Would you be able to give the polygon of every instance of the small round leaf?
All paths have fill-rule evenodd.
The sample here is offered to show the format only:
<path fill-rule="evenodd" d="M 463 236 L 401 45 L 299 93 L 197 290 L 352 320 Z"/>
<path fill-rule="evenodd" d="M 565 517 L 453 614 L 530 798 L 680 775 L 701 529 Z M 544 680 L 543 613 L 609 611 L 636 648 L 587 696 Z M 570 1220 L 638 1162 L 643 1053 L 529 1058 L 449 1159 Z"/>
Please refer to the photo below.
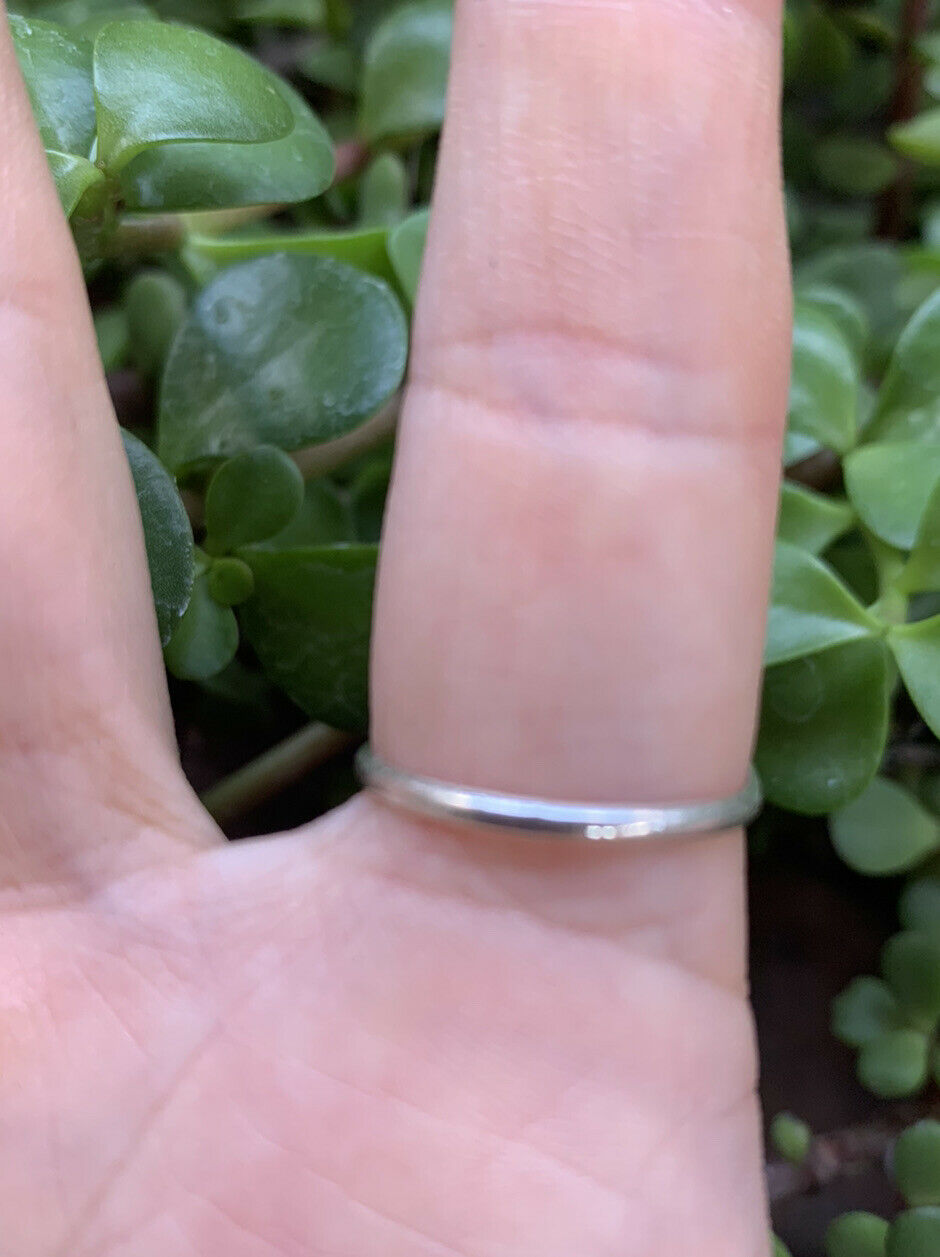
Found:
<path fill-rule="evenodd" d="M 940 824 L 904 787 L 883 778 L 876 778 L 859 797 L 831 817 L 830 826 L 835 847 L 845 862 L 858 871 L 873 876 L 892 875 L 913 868 L 940 846 Z"/>
<path fill-rule="evenodd" d="M 869 976 L 860 976 L 852 980 L 846 988 L 833 1000 L 831 1025 L 834 1036 L 848 1046 L 859 1048 L 874 1039 L 892 1030 L 904 1028 L 896 996 L 882 979 Z"/>
<path fill-rule="evenodd" d="M 895 1145 L 893 1159 L 894 1177 L 908 1204 L 912 1206 L 940 1205 L 940 1121 L 927 1119 L 917 1123 L 902 1134 Z"/>
<path fill-rule="evenodd" d="M 904 1013 L 916 1021 L 919 1028 L 932 1030 L 940 1017 L 940 938 L 924 931 L 904 931 L 890 938 L 882 951 L 882 970 L 885 980 L 896 996 Z"/>
<path fill-rule="evenodd" d="M 416 140 L 439 129 L 444 117 L 450 50 L 453 30 L 453 10 L 451 4 L 438 0 L 418 0 L 395 9 L 375 30 L 365 50 L 361 100 L 360 126 L 364 138 L 371 143 L 386 139 Z"/>
<path fill-rule="evenodd" d="M 812 1131 L 806 1122 L 789 1113 L 780 1113 L 771 1121 L 769 1133 L 772 1145 L 779 1155 L 797 1165 L 803 1164 L 812 1146 Z"/>
<path fill-rule="evenodd" d="M 895 441 L 870 444 L 853 452 L 844 461 L 845 480 L 849 498 L 863 521 L 876 536 L 894 547 L 909 550 L 914 546 L 921 520 L 933 493 L 940 482 L 940 442 Z"/>
<path fill-rule="evenodd" d="M 860 1050 L 857 1067 L 859 1080 L 870 1092 L 883 1099 L 898 1099 L 912 1095 L 921 1091 L 927 1079 L 928 1070 L 929 1038 L 925 1035 L 909 1028 L 890 1032 L 868 1042 Z"/>
<path fill-rule="evenodd" d="M 162 369 L 172 343 L 185 317 L 187 304 L 186 291 L 177 279 L 165 271 L 143 270 L 137 273 L 125 292 L 124 302 L 131 338 L 131 352 L 134 364 L 142 374 L 149 377 L 157 375 Z"/>
<path fill-rule="evenodd" d="M 858 359 L 838 325 L 815 304 L 797 301 L 794 314 L 793 357 L 788 417 L 788 426 L 791 432 L 814 438 L 837 452 L 844 453 L 854 442 L 857 424 L 861 381 Z"/>
<path fill-rule="evenodd" d="M 214 561 L 208 571 L 208 589 L 215 602 L 224 607 L 230 607 L 242 604 L 251 596 L 254 590 L 254 577 L 250 568 L 241 560 L 235 557 L 222 557 Z"/>
<path fill-rule="evenodd" d="M 803 549 L 779 541 L 775 553 L 773 585 L 764 662 L 768 667 L 788 662 L 855 639 L 870 637 L 878 631 L 879 625 L 829 567 Z"/>
<path fill-rule="evenodd" d="M 378 409 L 402 382 L 407 350 L 407 329 L 401 307 L 389 288 L 379 280 L 326 258 L 280 254 L 256 259 L 224 271 L 204 289 L 174 343 L 164 373 L 159 416 L 159 450 L 164 462 L 175 470 L 195 461 L 229 456 L 262 442 L 287 450 L 333 439 L 356 427 Z"/>
<path fill-rule="evenodd" d="M 924 1207 L 910 1210 L 898 1216 L 892 1224 L 889 1232 L 886 1251 L 888 1257 L 936 1257 L 940 1250 L 940 1207 Z"/>
<path fill-rule="evenodd" d="M 304 482 L 298 467 L 289 456 L 273 446 L 258 446 L 234 457 L 221 465 L 210 482 L 205 501 L 205 516 L 207 532 L 207 549 L 216 554 L 222 554 L 241 546 L 268 539 L 287 527 L 300 509 L 304 494 Z"/>
<path fill-rule="evenodd" d="M 866 1212 L 852 1212 L 835 1219 L 828 1228 L 825 1241 L 827 1257 L 885 1257 L 889 1224 L 881 1218 Z"/>
<path fill-rule="evenodd" d="M 164 651 L 167 668 L 177 679 L 199 681 L 207 680 L 221 672 L 234 659 L 239 643 L 238 624 L 231 609 L 219 605 L 210 594 L 206 572 L 201 572 L 196 578 L 191 601 Z"/>

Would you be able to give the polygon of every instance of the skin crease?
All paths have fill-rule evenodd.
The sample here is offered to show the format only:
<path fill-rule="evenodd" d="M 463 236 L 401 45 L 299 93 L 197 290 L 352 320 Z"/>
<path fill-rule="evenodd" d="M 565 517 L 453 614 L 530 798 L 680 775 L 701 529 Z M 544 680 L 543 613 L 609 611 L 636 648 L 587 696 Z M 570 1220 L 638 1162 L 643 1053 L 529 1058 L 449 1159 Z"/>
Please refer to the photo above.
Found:
<path fill-rule="evenodd" d="M 81 279 L 5 36 L 0 43 L 0 476 L 0 695 L 0 1248 L 11 1257 L 509 1257 L 766 1257 L 769 1250 L 744 964 L 743 854 L 740 834 L 634 852 L 568 850 L 524 840 L 471 837 L 401 819 L 362 797 L 298 834 L 225 847 L 179 773 L 130 481 L 97 362 Z M 776 136 L 779 4 L 761 0 L 459 0 L 451 97 L 380 585 L 374 675 L 375 738 L 383 754 L 408 767 L 485 785 L 598 798 L 710 795 L 739 785 L 752 736 L 789 350 L 787 281 Z"/>

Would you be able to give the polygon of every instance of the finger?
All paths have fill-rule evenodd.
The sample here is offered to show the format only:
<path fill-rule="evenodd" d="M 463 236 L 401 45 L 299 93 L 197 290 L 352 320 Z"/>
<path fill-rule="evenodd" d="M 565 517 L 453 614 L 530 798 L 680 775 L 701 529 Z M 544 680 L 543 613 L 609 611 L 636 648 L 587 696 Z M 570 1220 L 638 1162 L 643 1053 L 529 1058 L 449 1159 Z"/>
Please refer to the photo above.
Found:
<path fill-rule="evenodd" d="M 68 879 L 80 864 L 86 870 L 136 858 L 135 834 L 154 829 L 176 811 L 182 794 L 135 494 L 100 366 L 80 269 L 31 115 L 4 18 L 0 11 L 0 114 L 4 118 L 0 223 L 0 564 L 6 586 L 0 609 L 0 884 Z"/>
<path fill-rule="evenodd" d="M 404 768 L 479 786 L 600 800 L 707 797 L 740 788 L 752 740 L 788 363 L 786 270 L 777 147 L 778 4 L 763 0 L 722 4 L 691 0 L 593 0 L 589 4 L 473 0 L 459 9 L 449 108 L 380 583 L 375 661 L 374 735 L 380 751 Z"/>
<path fill-rule="evenodd" d="M 485 788 L 595 801 L 676 801 L 723 795 L 741 787 L 753 737 L 789 360 L 789 301 L 778 148 L 779 0 L 554 0 L 467 0 L 458 11 L 449 106 L 379 583 L 373 673 L 373 738 L 380 754 L 403 769 Z M 556 850 L 538 857 L 555 871 L 528 896 L 560 894 L 574 871 L 598 918 L 625 931 L 657 915 L 651 945 L 723 983 L 744 984 L 745 927 L 740 839 L 655 847 L 616 865 Z"/>

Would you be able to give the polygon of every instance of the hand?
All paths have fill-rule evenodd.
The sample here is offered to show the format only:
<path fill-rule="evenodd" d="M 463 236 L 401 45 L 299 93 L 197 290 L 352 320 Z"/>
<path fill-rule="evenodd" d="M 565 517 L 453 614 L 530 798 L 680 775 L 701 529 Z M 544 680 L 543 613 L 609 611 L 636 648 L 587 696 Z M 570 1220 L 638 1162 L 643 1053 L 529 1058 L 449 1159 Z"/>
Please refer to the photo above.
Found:
<path fill-rule="evenodd" d="M 0 695 L 0 1250 L 11 1257 L 761 1257 L 770 1247 L 761 1175 L 753 1035 L 746 997 L 741 834 L 617 853 L 473 836 L 407 821 L 362 796 L 299 834 L 226 846 L 178 768 L 132 487 L 94 348 L 81 280 L 5 35 L 0 46 L 3 182 L 0 210 Z M 681 799 L 736 790 L 747 764 L 757 690 L 789 349 L 787 279 L 777 155 L 778 0 L 460 0 L 451 97 L 380 582 L 374 668 L 374 736 L 381 753 L 403 767 L 483 786 L 601 800 Z"/>

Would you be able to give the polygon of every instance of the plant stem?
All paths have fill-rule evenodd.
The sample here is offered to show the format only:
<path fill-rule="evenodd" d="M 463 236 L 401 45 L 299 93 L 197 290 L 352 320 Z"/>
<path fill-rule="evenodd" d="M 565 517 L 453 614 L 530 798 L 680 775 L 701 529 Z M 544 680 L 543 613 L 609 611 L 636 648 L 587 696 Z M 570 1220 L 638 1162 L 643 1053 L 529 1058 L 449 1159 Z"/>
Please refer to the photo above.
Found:
<path fill-rule="evenodd" d="M 814 1138 L 807 1159 L 799 1165 L 783 1160 L 775 1160 L 766 1166 L 766 1179 L 771 1203 L 776 1204 L 821 1189 L 838 1180 L 868 1173 L 881 1165 L 898 1137 L 907 1127 L 924 1118 L 940 1116 L 940 1102 L 896 1106 L 885 1118 Z"/>
<path fill-rule="evenodd" d="M 927 27 L 929 14 L 929 0 L 904 0 L 901 16 L 896 58 L 895 85 L 889 109 L 889 126 L 897 125 L 910 119 L 917 113 L 922 93 L 923 71 L 915 44 Z M 877 234 L 884 238 L 902 239 L 906 228 L 913 189 L 913 168 L 909 161 L 904 161 L 897 179 L 882 195 L 879 211 Z"/>
<path fill-rule="evenodd" d="M 174 251 L 182 247 L 190 230 L 209 235 L 222 234 L 242 226 L 266 219 L 283 207 L 274 203 L 236 207 L 231 209 L 180 214 L 132 215 L 122 219 L 108 242 L 108 251 L 110 256 L 135 256 Z"/>
<path fill-rule="evenodd" d="M 293 456 L 306 481 L 327 474 L 346 463 L 380 445 L 395 432 L 401 405 L 401 396 L 399 392 L 379 411 L 367 421 L 351 432 L 333 441 L 299 450 Z"/>
<path fill-rule="evenodd" d="M 211 815 L 221 824 L 229 823 L 275 796 L 283 790 L 299 781 L 313 769 L 354 746 L 357 740 L 355 736 L 320 723 L 312 723 L 245 766 L 202 795 L 202 802 Z"/>

